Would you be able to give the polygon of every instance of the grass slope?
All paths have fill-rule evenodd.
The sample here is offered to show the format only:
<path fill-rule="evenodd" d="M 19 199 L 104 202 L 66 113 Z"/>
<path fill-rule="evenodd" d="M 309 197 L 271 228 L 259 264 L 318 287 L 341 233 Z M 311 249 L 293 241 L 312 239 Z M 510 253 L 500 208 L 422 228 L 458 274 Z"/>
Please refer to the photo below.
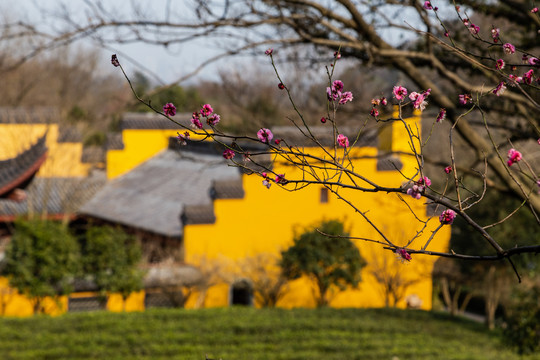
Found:
<path fill-rule="evenodd" d="M 197 310 L 149 310 L 143 313 L 121 313 L 97 312 L 65 315 L 58 317 L 0 318 L 0 359 L 204 359 L 207 354 L 210 358 L 227 360 L 240 359 L 304 359 L 308 360 L 323 359 L 378 359 L 534 359 L 520 358 L 509 350 L 502 347 L 496 334 L 487 332 L 483 326 L 466 320 L 453 319 L 445 314 L 425 312 L 382 309 L 276 309 L 222 308 Z"/>

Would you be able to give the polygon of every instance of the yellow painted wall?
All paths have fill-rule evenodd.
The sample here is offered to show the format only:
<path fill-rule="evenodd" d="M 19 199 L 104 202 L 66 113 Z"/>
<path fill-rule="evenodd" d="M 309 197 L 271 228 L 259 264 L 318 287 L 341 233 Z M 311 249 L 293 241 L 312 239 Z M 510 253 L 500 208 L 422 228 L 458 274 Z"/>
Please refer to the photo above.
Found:
<path fill-rule="evenodd" d="M 184 133 L 186 131 L 181 129 L 175 130 L 132 129 L 125 129 L 122 133 L 124 148 L 119 150 L 109 150 L 107 153 L 107 178 L 111 179 L 126 173 L 168 147 L 170 137 L 176 137 L 178 132 Z M 191 139 L 200 139 L 201 137 L 191 133 Z"/>
<path fill-rule="evenodd" d="M 245 195 L 243 199 L 226 199 L 214 201 L 216 224 L 189 225 L 184 228 L 184 238 L 186 262 L 197 264 L 200 260 L 220 262 L 235 261 L 261 253 L 278 253 L 291 245 L 295 234 L 301 232 L 306 227 L 324 220 L 338 219 L 344 222 L 351 236 L 382 240 L 375 230 L 347 204 L 331 194 L 328 203 L 320 203 L 321 185 L 310 186 L 299 191 L 289 192 L 274 184 L 269 190 L 261 184 L 261 176 L 242 176 Z M 370 219 L 398 246 L 406 246 L 406 241 L 422 228 L 423 224 L 414 220 L 406 204 L 395 194 L 367 193 L 349 189 L 340 189 L 339 194 L 354 204 L 361 211 L 367 211 Z M 408 278 L 418 280 L 406 293 L 419 295 L 423 302 L 422 308 L 431 309 L 432 291 L 431 272 L 435 258 L 416 256 L 412 262 L 403 264 L 396 259 L 395 255 L 378 245 L 358 240 L 354 241 L 369 264 L 375 257 L 380 264 L 384 258 L 391 268 L 398 267 Z M 362 272 L 363 281 L 358 289 L 352 289 L 336 295 L 330 305 L 339 307 L 372 307 L 385 306 L 380 287 L 369 274 L 369 265 Z M 376 148 L 351 148 L 350 156 L 358 159 L 352 163 L 357 172 L 378 184 L 397 187 L 406 181 L 398 171 L 377 172 Z M 287 307 L 314 307 L 311 283 L 304 278 L 292 283 L 287 294 L 277 305 Z M 221 285 L 208 290 L 204 306 L 227 306 L 229 302 L 229 286 Z M 404 123 L 393 123 L 393 151 L 410 151 L 408 136 L 404 136 Z M 451 232 L 448 226 L 439 232 L 429 249 L 435 251 L 446 250 Z M 411 177 L 416 174 L 416 158 L 404 154 L 401 158 L 403 165 L 402 174 Z M 301 178 L 301 170 L 278 163 L 274 166 L 275 173 L 284 173 L 286 178 Z M 403 197 L 417 216 L 426 219 L 424 201 Z M 439 223 L 437 218 L 432 218 L 421 236 L 412 246 L 418 247 L 425 242 Z M 310 153 L 323 156 L 321 149 L 305 149 Z M 420 118 L 416 117 L 406 122 L 414 128 Z M 187 306 L 194 306 L 193 299 Z M 402 302 L 398 305 L 402 307 L 406 304 Z"/>
<path fill-rule="evenodd" d="M 20 294 L 14 289 L 9 287 L 8 279 L 4 277 L 0 277 L 0 315 L 9 316 L 29 316 L 33 315 L 33 304 L 31 300 L 25 296 Z M 110 294 L 107 298 L 106 309 L 113 312 L 132 311 L 144 311 L 144 299 L 145 295 L 144 291 L 132 293 L 124 302 L 120 294 Z M 46 314 L 53 315 L 58 315 L 66 312 L 68 308 L 68 296 L 60 296 L 58 299 L 46 298 L 43 303 Z M 75 293 L 70 295 L 70 297 L 81 297 L 98 296 L 94 293 L 86 292 L 84 293 Z"/>
<path fill-rule="evenodd" d="M 5 124 L 0 124 L 0 132 L 2 135 L 2 140 L 0 143 L 0 160 L 3 160 L 14 157 L 19 153 L 29 148 L 39 138 L 47 131 L 46 145 L 48 149 L 48 153 L 47 158 L 37 174 L 38 177 L 77 177 L 88 176 L 91 165 L 82 163 L 81 159 L 83 147 L 81 143 L 58 142 L 59 129 L 57 124 L 20 124 L 9 123 Z"/>

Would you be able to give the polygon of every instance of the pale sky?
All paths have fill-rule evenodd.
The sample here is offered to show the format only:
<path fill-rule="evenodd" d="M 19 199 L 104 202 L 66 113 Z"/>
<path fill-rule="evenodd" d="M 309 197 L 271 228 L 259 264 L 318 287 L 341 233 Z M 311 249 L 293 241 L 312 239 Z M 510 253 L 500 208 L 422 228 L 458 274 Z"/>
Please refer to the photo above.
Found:
<path fill-rule="evenodd" d="M 137 67 L 127 59 L 126 55 L 154 74 L 165 83 L 175 80 L 192 72 L 203 62 L 207 59 L 218 54 L 218 50 L 209 42 L 199 40 L 195 42 L 191 42 L 178 47 L 174 47 L 168 50 L 161 46 L 155 46 L 143 43 L 125 45 L 109 44 L 107 48 L 102 50 L 104 61 L 110 64 L 110 55 L 116 52 L 126 71 L 133 72 Z M 9 13 L 9 21 L 13 21 L 28 18 L 39 26 L 54 26 L 61 22 L 52 20 L 54 15 L 48 12 L 65 5 L 73 15 L 78 16 L 83 5 L 84 0 L 21 0 L 17 1 L 9 0 L 0 0 L 0 11 L 5 14 Z M 189 81 L 195 81 L 200 78 L 210 80 L 217 78 L 218 69 L 225 69 L 229 66 L 234 66 L 232 60 L 224 60 L 207 67 L 195 78 Z M 159 15 L 160 9 L 169 1 L 182 3 L 186 0 L 153 0 L 148 2 L 147 14 L 154 12 Z M 103 4 L 120 8 L 129 8 L 131 0 L 102 0 Z M 76 46 L 89 46 L 101 48 L 98 43 L 90 39 L 86 39 L 78 42 Z M 234 61 L 242 62 L 241 58 Z M 40 8 L 46 10 L 40 12 Z"/>
<path fill-rule="evenodd" d="M 160 46 L 154 46 L 144 43 L 124 45 L 109 44 L 107 49 L 102 49 L 104 63 L 110 63 L 111 54 L 116 53 L 126 70 L 131 73 L 135 71 L 136 66 L 129 62 L 126 56 L 133 58 L 145 69 L 154 74 L 165 83 L 169 83 L 190 73 L 206 60 L 220 53 L 215 44 L 207 40 L 197 40 L 197 42 L 190 42 L 167 50 Z M 87 7 L 84 0 L 0 0 L 0 13 L 7 14 L 9 21 L 13 21 L 28 18 L 34 23 L 44 29 L 51 28 L 57 30 L 62 22 L 54 18 L 53 10 L 57 10 L 64 6 L 74 18 L 87 16 L 81 10 Z M 219 61 L 206 67 L 197 77 L 191 79 L 188 83 L 199 79 L 218 80 L 218 70 L 241 69 L 247 66 L 268 66 L 266 59 L 262 55 L 261 58 L 255 58 L 237 57 Z M 164 19 L 167 15 L 165 11 L 168 3 L 177 10 L 188 9 L 191 0 L 154 0 L 150 1 L 135 1 L 144 4 L 144 14 L 150 17 Z M 128 15 L 131 7 L 132 0 L 101 0 L 105 8 L 114 9 L 115 13 Z M 415 24 L 415 14 L 409 15 L 402 11 L 403 21 Z M 385 34 L 388 41 L 397 40 L 402 33 L 393 33 Z M 91 46 L 96 47 L 100 45 L 87 39 L 78 42 Z M 95 4 L 99 2 L 95 0 L 86 0 L 86 3 Z M 438 0 L 431 0 L 435 4 Z"/>

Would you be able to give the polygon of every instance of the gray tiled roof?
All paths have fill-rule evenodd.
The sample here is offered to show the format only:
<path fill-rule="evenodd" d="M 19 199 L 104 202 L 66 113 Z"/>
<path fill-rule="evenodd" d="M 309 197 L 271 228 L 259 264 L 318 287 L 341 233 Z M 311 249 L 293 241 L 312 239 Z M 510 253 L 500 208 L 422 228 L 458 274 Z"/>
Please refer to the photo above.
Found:
<path fill-rule="evenodd" d="M 213 216 L 212 201 L 210 194 L 210 189 L 214 180 L 234 180 L 241 181 L 240 173 L 237 168 L 227 166 L 226 161 L 220 156 L 205 154 L 196 154 L 186 151 L 165 150 L 126 174 L 110 181 L 95 197 L 81 208 L 80 213 L 86 215 L 172 237 L 180 237 L 183 232 L 183 225 L 181 217 L 185 206 L 187 213 L 184 219 L 188 222 L 197 221 L 199 212 L 204 215 L 204 221 L 209 220 Z"/>
<path fill-rule="evenodd" d="M 124 149 L 123 137 L 121 132 L 117 133 L 108 133 L 106 137 L 106 149 L 109 150 L 120 150 Z"/>
<path fill-rule="evenodd" d="M 241 182 L 234 180 L 225 179 L 223 180 L 215 180 L 211 189 L 211 197 L 214 199 L 242 199 L 245 195 L 243 187 Z"/>
<path fill-rule="evenodd" d="M 106 154 L 105 150 L 102 147 L 98 146 L 86 146 L 88 147 L 84 147 L 82 153 L 81 158 L 81 162 L 86 163 L 94 164 L 97 163 L 105 162 Z"/>
<path fill-rule="evenodd" d="M 3 195 L 13 189 L 29 181 L 34 174 L 38 171 L 41 164 L 45 159 L 47 150 L 45 143 L 46 137 L 46 133 L 41 137 L 32 146 L 19 154 L 15 157 L 10 159 L 0 161 L 0 195 Z"/>
<path fill-rule="evenodd" d="M 300 130 L 293 126 L 279 126 L 271 129 L 274 135 L 274 139 L 284 139 L 289 145 L 298 146 L 317 146 L 310 138 L 303 135 Z M 323 146 L 333 146 L 335 140 L 333 130 L 330 124 L 322 126 L 320 125 L 310 127 L 311 133 L 316 137 Z M 360 134 L 358 142 L 356 142 L 355 146 L 362 146 L 360 147 L 371 146 L 376 147 L 378 143 L 378 133 L 376 129 L 366 129 Z M 357 136 L 359 129 L 350 127 L 344 127 L 339 129 L 339 132 L 347 136 L 351 144 L 353 143 Z M 303 127 L 302 129 L 305 133 L 309 135 Z"/>
<path fill-rule="evenodd" d="M 121 127 L 122 130 L 127 129 L 163 129 L 182 130 L 179 126 L 172 121 L 158 114 L 146 112 L 148 113 L 125 113 L 122 118 Z M 190 113 L 178 113 L 172 119 L 185 125 L 189 125 L 192 114 Z"/>
<path fill-rule="evenodd" d="M 60 117 L 58 109 L 51 107 L 0 107 L 0 123 L 15 123 L 38 124 L 42 124 L 57 123 Z"/>
<path fill-rule="evenodd" d="M 0 199 L 0 218 L 10 218 L 31 213 L 40 214 L 56 215 L 61 214 L 73 214 L 99 190 L 105 184 L 105 178 L 104 174 L 95 174 L 89 177 L 75 178 L 34 178 L 30 184 L 26 189 L 27 196 L 25 200 L 18 202 L 6 199 Z"/>
<path fill-rule="evenodd" d="M 75 126 L 65 125 L 61 125 L 63 126 L 60 126 L 57 142 L 62 143 L 74 143 L 81 142 L 83 137 L 81 131 Z"/>

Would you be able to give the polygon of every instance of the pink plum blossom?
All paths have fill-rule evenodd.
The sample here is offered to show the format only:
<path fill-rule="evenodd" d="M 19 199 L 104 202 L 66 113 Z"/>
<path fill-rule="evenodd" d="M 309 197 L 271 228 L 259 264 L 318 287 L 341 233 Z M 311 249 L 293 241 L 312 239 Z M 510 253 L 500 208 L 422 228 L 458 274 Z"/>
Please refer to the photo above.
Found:
<path fill-rule="evenodd" d="M 285 85 L 284 84 L 280 82 L 278 85 L 278 88 L 281 90 L 285 89 Z"/>
<path fill-rule="evenodd" d="M 427 89 L 429 90 L 425 92 L 420 94 L 421 93 L 412 92 L 409 96 L 409 97 L 413 102 L 413 107 L 416 109 L 420 109 L 422 112 L 428 104 L 426 100 L 425 100 L 429 94 L 431 90 L 432 89 Z"/>
<path fill-rule="evenodd" d="M 393 91 L 394 97 L 399 101 L 403 100 L 407 94 L 407 89 L 401 86 L 394 86 Z"/>
<path fill-rule="evenodd" d="M 198 129 L 202 129 L 203 127 L 202 123 L 201 123 L 199 114 L 197 113 L 193 113 L 191 119 L 192 127 Z"/>
<path fill-rule="evenodd" d="M 181 134 L 177 132 L 177 139 L 180 145 L 184 146 L 187 145 L 187 139 L 188 141 L 190 137 L 190 133 L 187 131 L 185 131 L 184 134 Z"/>
<path fill-rule="evenodd" d="M 418 179 L 412 187 L 408 189 L 406 193 L 412 197 L 416 199 L 420 199 L 425 190 L 425 187 L 431 185 L 431 181 L 428 177 L 424 177 L 419 179 Z"/>
<path fill-rule="evenodd" d="M 500 29 L 498 28 L 492 28 L 491 33 L 492 38 L 495 43 L 497 43 L 499 40 L 500 33 Z"/>
<path fill-rule="evenodd" d="M 528 64 L 532 66 L 540 66 L 540 60 L 538 58 L 534 57 L 530 57 L 528 60 Z"/>
<path fill-rule="evenodd" d="M 322 122 L 320 123 L 324 123 L 322 124 L 326 123 L 327 120 L 326 117 L 321 117 L 320 121 Z"/>
<path fill-rule="evenodd" d="M 441 122 L 445 119 L 446 115 L 446 109 L 442 108 L 441 108 L 437 116 L 436 121 L 437 123 Z"/>
<path fill-rule="evenodd" d="M 348 92 L 343 92 L 339 101 L 339 104 L 343 104 L 342 105 L 353 100 L 353 96 L 351 92 L 347 91 Z"/>
<path fill-rule="evenodd" d="M 285 175 L 283 174 L 277 174 L 274 181 L 276 182 L 274 183 L 281 184 L 286 184 L 287 182 L 285 178 Z"/>
<path fill-rule="evenodd" d="M 446 166 L 444 170 L 446 174 L 448 174 L 453 170 L 452 166 Z"/>
<path fill-rule="evenodd" d="M 212 114 L 211 116 L 207 118 L 207 122 L 208 124 L 213 126 L 217 125 L 220 121 L 220 115 L 216 114 Z"/>
<path fill-rule="evenodd" d="M 163 106 L 163 110 L 164 114 L 171 117 L 176 115 L 176 107 L 171 103 L 167 103 Z"/>
<path fill-rule="evenodd" d="M 433 9 L 432 5 L 430 1 L 425 1 L 423 5 L 423 8 L 427 10 L 431 10 Z"/>
<path fill-rule="evenodd" d="M 212 114 L 213 113 L 213 109 L 211 105 L 209 104 L 204 104 L 200 112 L 202 116 L 208 116 Z"/>
<path fill-rule="evenodd" d="M 420 185 L 422 185 L 431 186 L 432 182 L 431 181 L 428 177 L 424 176 L 423 178 L 418 178 L 420 179 L 416 182 Z"/>
<path fill-rule="evenodd" d="M 471 34 L 475 35 L 479 33 L 480 28 L 476 25 L 471 23 L 469 27 L 469 32 L 470 30 Z"/>
<path fill-rule="evenodd" d="M 439 221 L 444 225 L 451 225 L 453 222 L 456 216 L 456 212 L 450 209 L 447 209 L 443 211 L 439 217 Z"/>
<path fill-rule="evenodd" d="M 342 92 L 344 88 L 344 85 L 342 81 L 340 80 L 335 80 L 332 85 L 332 90 L 338 92 Z"/>
<path fill-rule="evenodd" d="M 225 149 L 223 153 L 223 157 L 226 159 L 230 159 L 234 158 L 235 154 L 236 153 L 232 150 L 227 148 L 228 149 Z"/>
<path fill-rule="evenodd" d="M 340 100 L 340 104 L 341 103 L 342 97 L 342 92 L 344 88 L 344 83 L 340 80 L 335 80 L 332 84 L 332 86 L 326 89 L 328 100 L 333 101 Z M 346 103 L 348 101 L 352 100 L 352 93 L 348 92 L 350 93 L 350 100 L 348 100 L 342 103 Z M 347 97 L 349 96 L 348 94 Z"/>
<path fill-rule="evenodd" d="M 423 192 L 424 188 L 423 186 L 419 186 L 415 184 L 411 188 L 407 189 L 407 195 L 409 195 L 417 200 L 421 198 L 421 193 Z"/>
<path fill-rule="evenodd" d="M 269 144 L 269 142 L 273 139 L 273 135 L 271 131 L 269 129 L 265 128 L 261 128 L 257 133 L 257 136 L 258 138 L 261 142 Z"/>
<path fill-rule="evenodd" d="M 334 58 L 339 59 L 341 58 L 341 53 L 339 51 L 335 51 L 337 52 L 334 52 Z"/>
<path fill-rule="evenodd" d="M 345 148 L 349 147 L 349 142 L 348 138 L 344 135 L 343 134 L 339 134 L 337 137 L 337 143 L 341 146 Z"/>
<path fill-rule="evenodd" d="M 374 107 L 373 107 L 370 113 L 371 116 L 376 118 L 377 116 L 378 118 L 379 112 L 375 107 Z"/>
<path fill-rule="evenodd" d="M 461 94 L 463 95 L 459 95 L 459 100 L 460 104 L 465 105 L 469 102 L 467 101 L 471 101 L 472 99 L 471 95 L 467 94 Z"/>
<path fill-rule="evenodd" d="M 120 66 L 120 63 L 119 62 L 116 54 L 113 54 L 111 57 L 111 61 L 112 65 L 116 67 Z"/>
<path fill-rule="evenodd" d="M 513 148 L 511 148 L 508 152 L 508 158 L 507 162 L 508 166 L 510 166 L 515 163 L 519 162 L 522 158 L 522 154 L 518 151 Z"/>
<path fill-rule="evenodd" d="M 411 261 L 412 258 L 410 254 L 403 248 L 397 248 L 395 252 L 399 260 L 403 262 L 406 261 Z"/>
<path fill-rule="evenodd" d="M 531 69 L 525 73 L 522 78 L 524 83 L 529 84 L 533 83 L 532 82 L 532 77 L 534 72 L 533 69 Z"/>
<path fill-rule="evenodd" d="M 515 53 L 515 48 L 512 44 L 508 43 L 505 43 L 503 46 L 503 50 L 506 54 L 510 55 Z"/>
<path fill-rule="evenodd" d="M 538 7 L 534 7 L 536 8 L 531 9 L 531 13 L 538 13 Z"/>
<path fill-rule="evenodd" d="M 496 62 L 496 66 L 494 67 L 498 70 L 500 70 L 504 69 L 505 65 L 505 63 L 503 59 L 498 59 Z"/>
<path fill-rule="evenodd" d="M 273 48 L 270 48 L 266 50 L 265 53 L 268 57 L 269 56 L 273 54 Z"/>
<path fill-rule="evenodd" d="M 503 94 L 506 89 L 504 82 L 500 82 L 497 86 L 493 91 L 493 95 L 494 94 L 497 96 L 499 96 Z"/>

